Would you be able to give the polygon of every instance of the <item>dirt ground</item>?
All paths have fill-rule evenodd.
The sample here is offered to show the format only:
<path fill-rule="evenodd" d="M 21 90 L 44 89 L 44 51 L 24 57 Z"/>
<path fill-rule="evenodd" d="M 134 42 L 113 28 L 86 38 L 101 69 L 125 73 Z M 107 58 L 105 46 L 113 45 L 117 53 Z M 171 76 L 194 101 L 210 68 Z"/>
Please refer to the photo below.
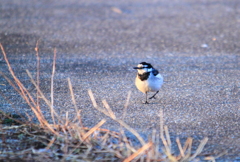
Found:
<path fill-rule="evenodd" d="M 184 139 L 189 136 L 193 137 L 198 143 L 203 137 L 209 137 L 209 141 L 204 152 L 217 154 L 228 149 L 228 154 L 220 158 L 224 161 L 236 161 L 240 160 L 240 57 L 240 0 L 213 0 L 209 1 L 203 0 L 194 1 L 190 0 L 157 0 L 153 1 L 135 0 L 131 1 L 89 0 L 61 0 L 57 1 L 51 0 L 33 1 L 16 0 L 8 1 L 0 0 L 0 41 L 4 47 L 14 71 L 30 92 L 35 92 L 34 86 L 30 82 L 25 70 L 28 69 L 34 76 L 36 72 L 36 59 L 34 50 L 37 40 L 40 40 L 41 74 L 41 87 L 48 98 L 50 93 L 50 79 L 52 67 L 53 49 L 57 47 L 56 72 L 54 86 L 55 108 L 63 118 L 67 110 L 69 113 L 69 118 L 73 118 L 75 114 L 68 87 L 67 78 L 70 78 L 73 85 L 78 108 L 82 110 L 82 118 L 86 126 L 93 126 L 106 116 L 94 109 L 88 95 L 87 90 L 92 89 L 98 104 L 102 106 L 101 100 L 106 99 L 118 117 L 122 116 L 128 92 L 131 91 L 131 98 L 129 103 L 125 120 L 130 126 L 140 132 L 146 139 L 153 129 L 159 130 L 159 109 L 163 109 L 165 123 L 168 127 L 173 140 L 177 137 Z M 141 103 L 145 96 L 135 88 L 134 81 L 137 72 L 132 68 L 142 61 L 149 62 L 164 76 L 164 84 L 156 99 L 147 105 Z M 5 111 L 27 113 L 31 114 L 31 110 L 20 98 L 13 89 L 4 79 L 0 76 L 0 108 Z M 118 124 L 107 118 L 108 122 L 104 127 L 115 131 Z M 0 54 L 0 70 L 8 75 L 6 63 Z M 47 107 L 43 107 L 44 114 L 50 119 L 50 114 Z"/>

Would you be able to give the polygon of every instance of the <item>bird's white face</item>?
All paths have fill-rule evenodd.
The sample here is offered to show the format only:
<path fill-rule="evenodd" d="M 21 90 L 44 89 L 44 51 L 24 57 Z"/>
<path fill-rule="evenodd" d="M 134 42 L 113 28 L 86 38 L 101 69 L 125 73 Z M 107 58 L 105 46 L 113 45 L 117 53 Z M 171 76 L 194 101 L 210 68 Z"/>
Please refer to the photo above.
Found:
<path fill-rule="evenodd" d="M 138 74 L 142 74 L 148 72 L 152 72 L 153 69 L 152 66 L 142 64 L 138 64 L 138 66 L 133 69 L 137 69 L 138 70 Z"/>

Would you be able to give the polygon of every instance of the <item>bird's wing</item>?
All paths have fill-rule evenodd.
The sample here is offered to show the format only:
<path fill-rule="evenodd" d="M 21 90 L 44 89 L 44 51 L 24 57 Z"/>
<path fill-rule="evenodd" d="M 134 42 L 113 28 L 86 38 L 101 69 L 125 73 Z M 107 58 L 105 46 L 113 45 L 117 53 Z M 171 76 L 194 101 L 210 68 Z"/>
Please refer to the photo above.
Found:
<path fill-rule="evenodd" d="M 156 78 L 163 80 L 163 78 L 161 74 L 158 74 L 154 77 L 158 77 Z"/>
<path fill-rule="evenodd" d="M 154 76 L 157 76 L 159 74 L 158 70 L 154 69 L 153 68 L 152 72 Z"/>
<path fill-rule="evenodd" d="M 163 77 L 161 75 L 158 71 L 159 70 L 153 69 L 153 71 L 152 72 L 154 76 L 161 80 L 163 80 Z"/>

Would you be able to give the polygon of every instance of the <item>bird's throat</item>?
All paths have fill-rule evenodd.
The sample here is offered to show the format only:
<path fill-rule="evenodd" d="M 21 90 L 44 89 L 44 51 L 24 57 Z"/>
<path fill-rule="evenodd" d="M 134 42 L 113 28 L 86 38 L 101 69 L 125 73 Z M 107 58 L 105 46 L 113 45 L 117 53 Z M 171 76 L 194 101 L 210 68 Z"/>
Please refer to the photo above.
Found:
<path fill-rule="evenodd" d="M 142 81 L 147 80 L 150 74 L 150 72 L 146 72 L 142 74 L 139 74 L 138 72 L 138 78 Z"/>

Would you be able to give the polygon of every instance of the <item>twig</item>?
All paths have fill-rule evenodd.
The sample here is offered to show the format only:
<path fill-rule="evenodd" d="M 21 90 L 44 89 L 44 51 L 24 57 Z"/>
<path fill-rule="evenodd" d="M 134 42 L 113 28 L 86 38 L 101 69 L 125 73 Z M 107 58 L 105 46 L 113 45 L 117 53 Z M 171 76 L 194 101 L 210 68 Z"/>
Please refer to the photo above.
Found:
<path fill-rule="evenodd" d="M 68 78 L 68 83 L 69 87 L 72 100 L 72 101 L 74 105 L 75 110 L 77 114 L 78 115 L 76 115 L 79 121 L 81 127 L 83 127 L 83 125 L 81 117 L 79 114 L 80 114 L 80 110 L 79 112 L 77 106 L 76 101 L 74 95 L 74 94 L 71 82 L 70 78 Z"/>
<path fill-rule="evenodd" d="M 164 122 L 163 119 L 164 121 L 163 116 L 163 112 L 162 107 L 159 112 L 160 120 L 160 136 L 161 138 L 164 137 L 163 133 L 164 131 L 163 126 Z"/>
<path fill-rule="evenodd" d="M 23 125 L 15 126 L 7 126 L 0 128 L 4 130 L 15 129 L 19 129 L 26 126 L 24 123 Z"/>
<path fill-rule="evenodd" d="M 52 71 L 51 80 L 51 94 L 50 92 L 51 96 L 51 108 L 50 106 L 51 110 L 51 115 L 53 120 L 54 126 L 56 123 L 55 124 L 54 112 L 53 106 L 54 104 L 54 95 L 53 97 L 54 93 L 53 91 L 54 91 L 53 87 L 54 89 L 54 80 L 53 82 L 54 78 L 55 71 L 56 57 L 56 48 L 54 48 L 54 52 L 53 63 Z"/>
<path fill-rule="evenodd" d="M 33 79 L 33 78 L 31 74 L 27 69 L 26 71 L 27 73 L 30 78 L 31 81 L 34 85 L 41 96 L 41 97 L 50 108 L 51 106 L 51 102 L 48 100 L 46 98 L 40 89 L 37 85 L 36 83 Z M 56 112 L 54 110 L 55 115 L 57 116 Z"/>
<path fill-rule="evenodd" d="M 160 141 L 159 134 L 156 134 L 156 138 L 155 147 L 155 159 L 156 159 L 160 158 L 161 156 L 160 151 L 159 153 L 159 149 Z M 156 161 L 157 161 L 158 160 L 156 160 Z"/>
<path fill-rule="evenodd" d="M 18 88 L 17 90 L 17 88 L 13 82 L 3 73 L 0 71 L 0 73 L 7 81 L 14 89 L 15 90 L 19 93 L 18 94 L 22 95 L 21 94 L 21 92 L 20 92 Z"/>
<path fill-rule="evenodd" d="M 85 134 L 84 133 L 83 140 L 83 141 L 88 137 L 100 127 L 106 122 L 106 119 L 102 119 L 99 123 L 92 128 Z"/>
<path fill-rule="evenodd" d="M 180 142 L 179 137 L 177 137 L 176 140 L 180 153 L 180 156 L 183 157 L 185 156 L 182 146 Z"/>
<path fill-rule="evenodd" d="M 131 94 L 131 90 L 130 92 L 129 90 L 127 98 L 126 103 L 124 106 L 123 115 L 122 114 L 122 119 L 123 121 L 125 117 L 127 112 L 127 107 L 128 107 Z"/>
<path fill-rule="evenodd" d="M 189 137 L 189 139 L 188 137 L 185 143 L 183 148 L 183 152 L 187 151 L 183 159 L 181 159 L 181 162 L 183 162 L 189 158 L 191 154 L 191 150 L 192 144 L 193 139 Z"/>
<path fill-rule="evenodd" d="M 52 146 L 56 139 L 54 136 L 51 141 L 50 141 L 45 149 L 50 149 L 51 145 Z"/>
<path fill-rule="evenodd" d="M 0 42 L 0 47 L 4 56 L 4 58 L 7 64 L 9 71 L 11 74 L 15 82 L 20 90 L 20 94 L 21 96 L 31 108 L 33 110 L 41 125 L 43 124 L 41 119 L 43 118 L 43 115 L 39 107 L 36 106 L 36 103 L 31 95 L 20 81 L 16 76 L 12 69 L 12 68 L 8 60 L 7 56 L 1 43 Z"/>
<path fill-rule="evenodd" d="M 206 144 L 208 140 L 208 139 L 206 136 L 201 142 L 195 153 L 188 159 L 190 161 L 194 159 L 198 154 L 200 154 Z"/>
<path fill-rule="evenodd" d="M 164 126 L 165 133 L 168 145 L 168 150 L 170 155 L 171 153 L 171 141 L 169 133 L 168 128 L 167 126 Z"/>
<path fill-rule="evenodd" d="M 135 148 L 130 145 L 128 140 L 126 136 L 122 127 L 121 125 L 120 129 L 121 135 L 122 133 L 123 140 L 125 143 L 125 144 L 128 149 L 125 151 L 127 151 L 126 155 L 129 156 L 130 156 L 131 152 L 135 153 L 136 152 Z"/>
<path fill-rule="evenodd" d="M 30 103 L 33 103 L 35 107 L 36 105 L 36 103 L 35 102 L 24 86 L 22 84 L 19 79 L 18 79 L 13 71 L 11 66 L 8 60 L 7 56 L 3 47 L 1 43 L 0 42 L 0 47 L 4 56 L 4 58 L 7 64 L 9 71 L 14 79 L 14 80 L 18 86 L 20 90 L 21 94 L 30 106 L 33 107 L 31 106 L 32 104 Z"/>
<path fill-rule="evenodd" d="M 226 150 L 224 151 L 218 155 L 214 157 L 215 156 L 209 156 L 204 158 L 204 160 L 210 160 L 208 161 L 212 160 L 210 161 L 215 162 L 215 158 L 216 159 L 228 153 L 227 152 Z"/>
<path fill-rule="evenodd" d="M 169 152 L 171 152 L 169 147 L 167 141 L 164 136 L 164 124 L 163 111 L 161 107 L 159 114 L 160 118 L 160 137 L 162 141 L 165 148 L 166 152 L 167 155 L 171 155 L 171 153 Z M 167 132 L 166 133 L 167 135 Z"/>
<path fill-rule="evenodd" d="M 151 139 L 150 139 L 153 144 L 152 148 L 149 152 L 148 150 L 147 159 L 147 161 L 152 161 L 149 159 L 153 158 L 151 159 L 156 159 L 153 157 L 155 157 L 157 153 L 155 152 L 156 142 L 156 129 L 153 129 L 152 134 L 152 135 Z"/>
<path fill-rule="evenodd" d="M 108 104 L 106 100 L 103 100 L 102 102 L 103 104 L 107 110 L 109 115 L 112 119 L 116 120 L 116 116 L 115 115 Z"/>
<path fill-rule="evenodd" d="M 128 130 L 135 135 L 142 145 L 143 146 L 146 144 L 142 137 L 138 134 L 138 132 L 133 129 L 124 122 L 124 121 L 117 119 L 111 118 L 123 126 Z M 111 117 L 111 115 L 105 110 L 98 107 L 95 99 L 91 90 L 88 90 L 88 93 L 93 104 L 94 105 L 95 105 L 94 107 L 99 111 L 103 113 L 107 116 Z"/>
<path fill-rule="evenodd" d="M 68 111 L 66 111 L 65 123 L 65 127 L 67 127 L 69 123 L 68 115 Z"/>
<path fill-rule="evenodd" d="M 116 119 L 115 121 L 116 121 L 123 126 L 133 134 L 135 135 L 133 136 L 136 136 L 138 140 L 139 140 L 142 145 L 145 145 L 146 144 L 142 137 L 139 135 L 139 133 L 132 128 L 123 121 L 121 120 Z"/>
<path fill-rule="evenodd" d="M 38 38 L 35 49 L 36 53 L 37 63 L 37 73 L 36 80 L 38 88 L 40 84 L 40 77 L 39 79 L 40 75 L 40 59 L 38 51 L 39 53 L 39 40 Z M 39 106 L 39 93 L 37 90 L 36 95 L 37 93 L 37 101 L 36 102 L 38 108 Z"/>
<path fill-rule="evenodd" d="M 139 149 L 136 151 L 138 152 L 136 152 L 124 160 L 123 162 L 129 162 L 145 151 L 150 148 L 153 144 L 154 143 L 150 142 L 146 144 Z"/>

